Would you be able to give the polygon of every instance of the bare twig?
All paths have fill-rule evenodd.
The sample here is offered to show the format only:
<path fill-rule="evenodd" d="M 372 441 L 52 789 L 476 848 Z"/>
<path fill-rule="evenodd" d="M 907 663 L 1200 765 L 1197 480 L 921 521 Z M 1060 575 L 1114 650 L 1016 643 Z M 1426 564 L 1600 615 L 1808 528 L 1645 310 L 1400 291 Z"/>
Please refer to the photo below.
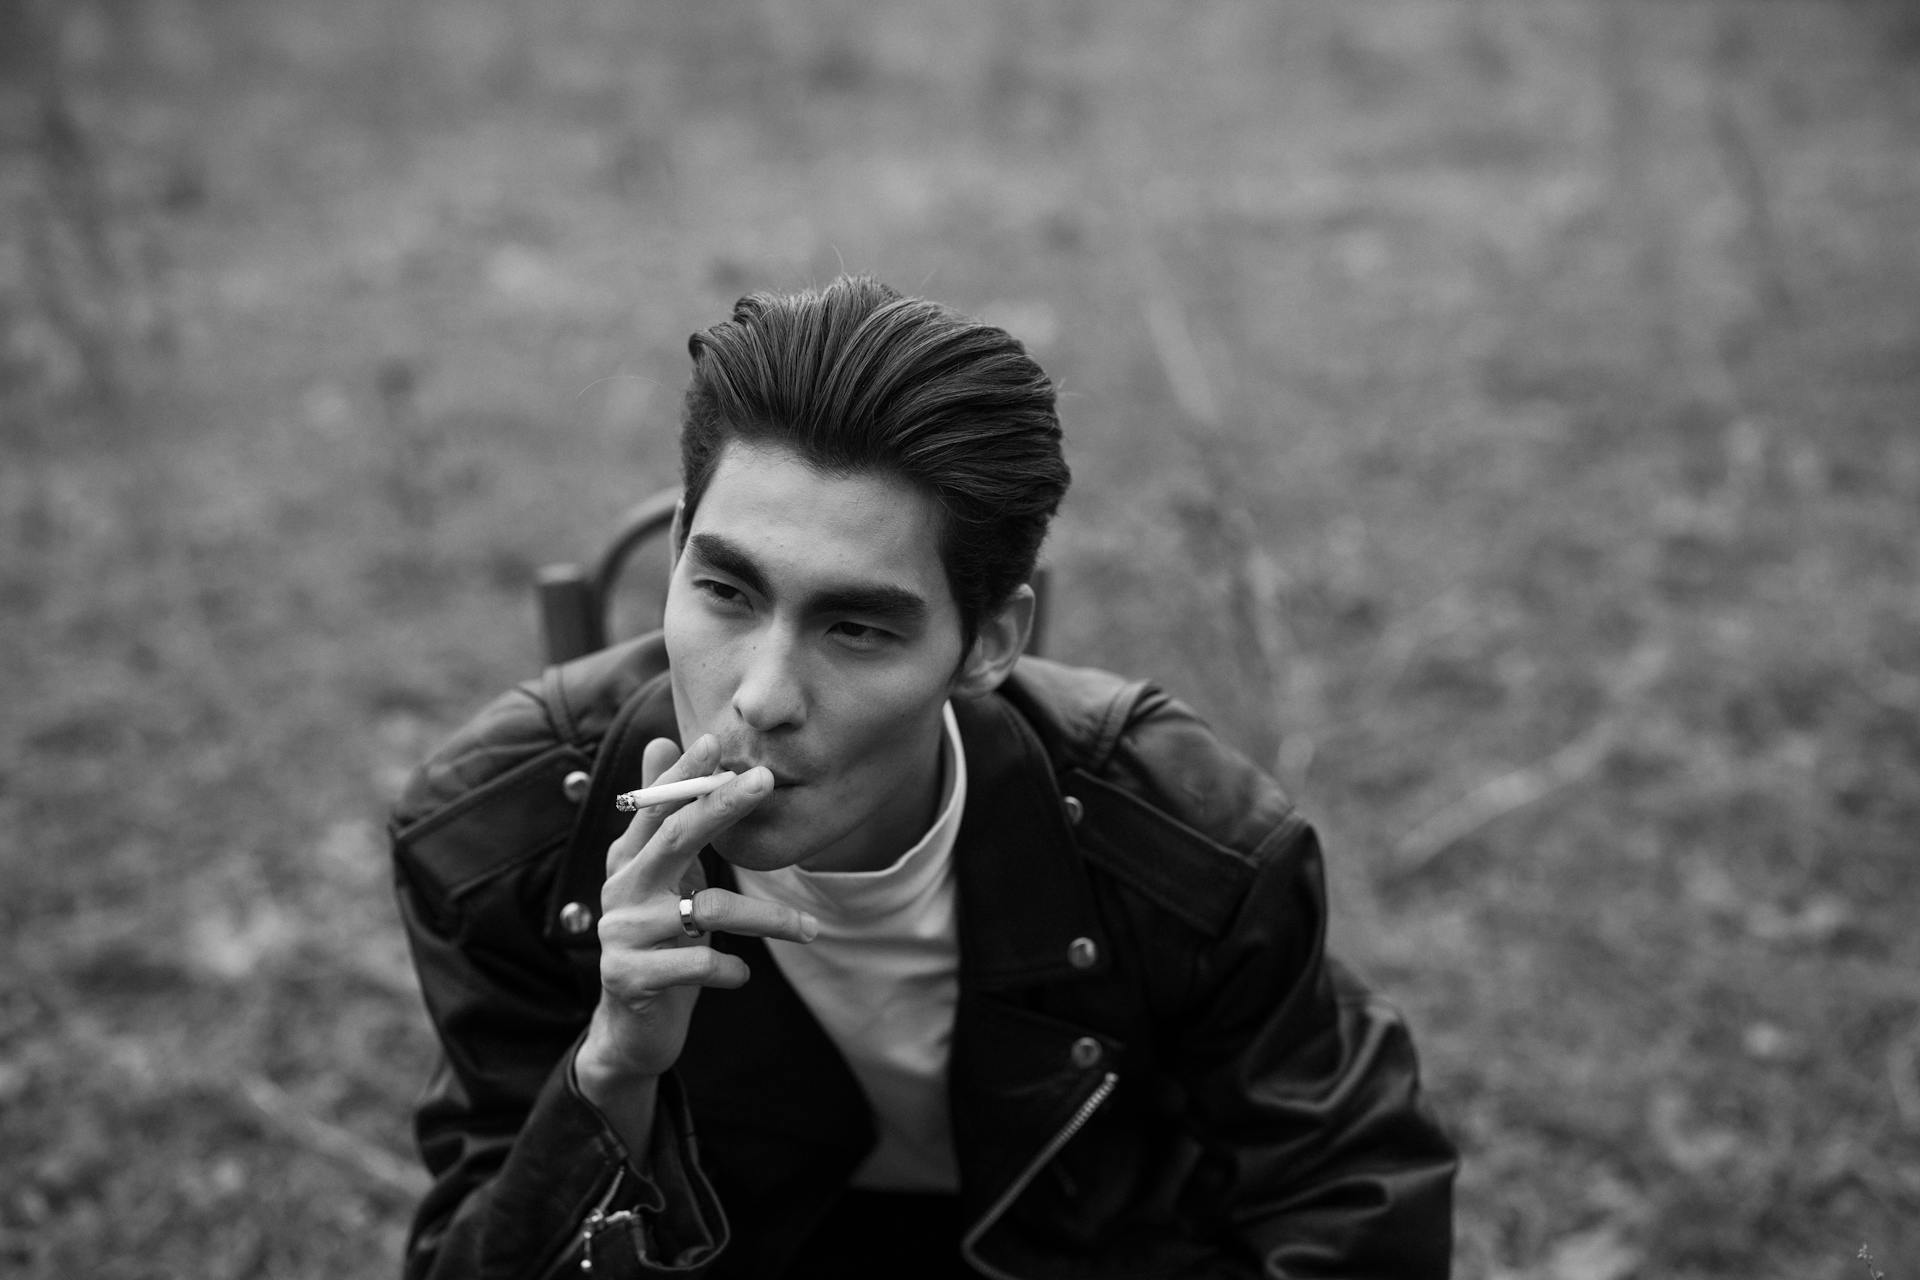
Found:
<path fill-rule="evenodd" d="M 1275 763 L 1276 774 L 1285 786 L 1302 790 L 1317 749 L 1316 734 L 1298 726 L 1282 732 L 1281 725 L 1323 725 L 1327 718 L 1316 692 L 1289 678 L 1290 656 L 1299 647 L 1287 624 L 1283 596 L 1286 573 L 1263 544 L 1251 514 L 1243 502 L 1223 502 L 1225 524 L 1240 545 L 1232 566 L 1247 607 L 1234 615 L 1249 634 L 1260 657 L 1273 718 L 1271 728 L 1279 735 Z"/>
<path fill-rule="evenodd" d="M 301 1106 L 296 1099 L 262 1076 L 247 1074 L 238 1080 L 243 1095 L 262 1124 L 312 1151 L 354 1169 L 370 1181 L 411 1198 L 426 1189 L 422 1171 L 378 1145 L 342 1127 L 323 1120 Z"/>
<path fill-rule="evenodd" d="M 1144 301 L 1143 312 L 1155 350 L 1175 400 L 1185 415 L 1201 426 L 1218 427 L 1221 415 L 1205 363 L 1178 301 L 1166 294 L 1154 293 Z"/>
<path fill-rule="evenodd" d="M 1212 375 L 1183 309 L 1171 289 L 1158 289 L 1143 301 L 1143 311 L 1163 373 L 1186 422 L 1182 434 L 1199 459 L 1212 492 L 1225 565 L 1242 608 L 1230 611 L 1235 625 L 1259 656 L 1261 682 L 1269 697 L 1273 728 L 1302 717 L 1286 677 L 1289 655 L 1296 648 L 1286 628 L 1283 595 L 1285 572 L 1264 545 L 1251 511 L 1240 494 L 1231 461 L 1223 456 L 1217 434 L 1223 416 L 1221 395 L 1232 396 L 1233 383 L 1224 371 L 1218 378 Z M 1276 774 L 1288 785 L 1301 786 L 1316 748 L 1312 736 L 1296 731 L 1281 736 L 1275 763 Z M 1149 276 L 1162 281 L 1167 273 L 1156 263 Z"/>
<path fill-rule="evenodd" d="M 1251 515 L 1242 503 L 1230 502 L 1225 509 L 1226 522 L 1241 543 L 1238 576 L 1249 597 L 1249 627 L 1277 694 L 1280 674 L 1285 668 L 1289 637 L 1283 636 L 1284 622 L 1281 593 L 1284 574 L 1272 556 L 1261 543 Z"/>
<path fill-rule="evenodd" d="M 68 343 L 84 374 L 87 394 L 109 411 L 122 408 L 124 387 L 120 364 L 127 286 L 114 243 L 110 197 L 100 158 L 73 105 L 61 32 L 66 13 L 61 6 L 9 4 L 1 21 L 13 48 L 8 51 L 31 98 L 29 144 L 35 164 L 34 199 L 18 212 L 30 248 L 25 264 L 33 299 L 42 318 Z"/>
<path fill-rule="evenodd" d="M 1536 765 L 1517 769 L 1489 781 L 1420 822 L 1399 840 L 1392 855 L 1392 871 L 1404 876 L 1421 870 L 1459 842 L 1503 816 L 1529 806 L 1591 773 L 1603 762 L 1616 737 L 1617 719 L 1609 718 L 1599 722 Z"/>
<path fill-rule="evenodd" d="M 1748 243 L 1758 293 L 1766 310 L 1791 316 L 1796 309 L 1768 178 L 1753 137 L 1754 127 L 1743 110 L 1733 80 L 1738 71 L 1736 51 L 1742 43 L 1736 23 L 1745 22 L 1744 15 L 1729 13 L 1722 18 L 1723 27 L 1709 85 L 1708 114 L 1709 134 L 1744 213 L 1744 234 Z"/>
<path fill-rule="evenodd" d="M 257 1073 L 210 1068 L 153 1042 L 115 1033 L 88 1011 L 62 976 L 36 965 L 28 968 L 36 989 L 58 1016 L 63 1030 L 101 1062 L 147 1089 L 157 1079 L 165 1079 L 169 1093 L 195 1092 L 219 1098 L 243 1100 L 260 1127 L 290 1139 L 307 1150 L 349 1167 L 377 1186 L 414 1198 L 425 1189 L 424 1173 L 380 1145 L 317 1116 L 288 1093 Z"/>
<path fill-rule="evenodd" d="M 1665 668 L 1670 656 L 1665 646 L 1650 644 L 1633 653 L 1611 685 L 1608 702 L 1615 709 L 1538 764 L 1519 768 L 1493 778 L 1416 824 L 1397 843 L 1391 862 L 1391 874 L 1406 875 L 1420 871 L 1469 836 L 1502 817 L 1536 803 L 1593 772 L 1605 761 L 1625 724 L 1637 694 L 1649 687 Z"/>

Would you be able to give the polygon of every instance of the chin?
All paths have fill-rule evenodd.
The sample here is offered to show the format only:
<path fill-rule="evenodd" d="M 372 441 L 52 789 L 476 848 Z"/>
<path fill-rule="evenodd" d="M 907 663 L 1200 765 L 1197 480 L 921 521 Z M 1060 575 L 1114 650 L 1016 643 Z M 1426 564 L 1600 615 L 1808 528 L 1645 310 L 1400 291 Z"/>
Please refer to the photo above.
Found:
<path fill-rule="evenodd" d="M 743 830 L 737 825 L 710 842 L 722 859 L 732 865 L 752 871 L 771 871 L 798 863 L 814 851 L 810 845 L 782 831 L 778 825 L 769 825 L 753 830 Z"/>
<path fill-rule="evenodd" d="M 777 870 L 793 864 L 796 860 L 772 851 L 760 849 L 756 846 L 747 848 L 727 847 L 715 844 L 714 848 L 723 861 L 741 869 L 760 872 Z"/>

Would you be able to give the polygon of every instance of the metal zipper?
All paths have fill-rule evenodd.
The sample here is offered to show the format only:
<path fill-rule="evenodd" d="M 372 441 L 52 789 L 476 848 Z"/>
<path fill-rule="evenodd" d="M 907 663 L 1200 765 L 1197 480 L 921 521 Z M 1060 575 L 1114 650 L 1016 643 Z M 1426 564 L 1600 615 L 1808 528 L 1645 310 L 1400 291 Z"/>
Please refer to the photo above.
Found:
<path fill-rule="evenodd" d="M 555 1260 L 539 1273 L 541 1280 L 551 1280 L 561 1274 L 572 1252 L 568 1241 L 577 1242 L 582 1250 L 578 1269 L 584 1274 L 591 1274 L 591 1244 L 594 1236 L 607 1225 L 625 1216 L 631 1216 L 631 1211 L 622 1210 L 610 1215 L 606 1211 L 617 1195 L 625 1178 L 625 1168 L 618 1168 L 577 1232 L 570 1232 L 563 1237 Z"/>
<path fill-rule="evenodd" d="M 1108 1071 L 1063 1127 L 1042 1148 L 961 1240 L 962 1254 L 971 1265 L 997 1280 L 1021 1280 L 995 1267 L 976 1256 L 975 1246 L 1045 1166 L 1085 1125 L 1113 1092 L 1118 1082 L 1117 1072 Z"/>

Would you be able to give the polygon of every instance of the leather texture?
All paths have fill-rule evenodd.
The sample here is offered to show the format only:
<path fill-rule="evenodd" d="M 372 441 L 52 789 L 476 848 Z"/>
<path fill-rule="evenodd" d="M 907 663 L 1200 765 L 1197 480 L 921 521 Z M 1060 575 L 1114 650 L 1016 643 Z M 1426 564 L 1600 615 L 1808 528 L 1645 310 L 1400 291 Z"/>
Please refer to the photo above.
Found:
<path fill-rule="evenodd" d="M 1401 1020 L 1326 953 L 1322 861 L 1317 837 L 1273 782 L 1176 701 L 1143 683 L 1027 657 L 997 694 L 955 703 L 971 781 L 956 851 L 962 974 L 949 1071 L 966 1261 L 985 1274 L 1035 1280 L 1074 1276 L 1444 1277 L 1449 1274 L 1456 1152 L 1421 1100 L 1414 1047 Z M 605 850 L 619 826 L 610 796 L 638 784 L 640 745 L 675 733 L 662 644 L 654 635 L 552 670 L 492 703 L 419 769 L 396 808 L 391 829 L 401 911 L 444 1058 L 417 1113 L 418 1141 L 435 1183 L 416 1215 L 405 1266 L 408 1277 L 537 1277 L 575 1268 L 590 1249 L 593 1276 L 780 1277 L 828 1214 L 874 1139 L 871 1116 L 851 1073 L 756 939 L 714 936 L 754 970 L 744 989 L 703 993 L 648 1153 L 627 1153 L 570 1081 L 570 1059 L 599 995 L 597 935 L 561 923 L 570 902 L 597 910 Z M 591 773 L 585 800 L 569 798 L 564 776 Z M 707 850 L 711 881 L 730 885 L 728 867 Z"/>

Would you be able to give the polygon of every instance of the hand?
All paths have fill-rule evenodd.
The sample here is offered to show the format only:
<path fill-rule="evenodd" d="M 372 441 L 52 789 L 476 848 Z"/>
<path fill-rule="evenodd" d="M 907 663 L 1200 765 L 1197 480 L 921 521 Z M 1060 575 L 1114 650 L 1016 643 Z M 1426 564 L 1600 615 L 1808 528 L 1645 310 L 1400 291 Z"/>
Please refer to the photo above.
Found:
<path fill-rule="evenodd" d="M 643 1149 L 650 1127 L 655 1083 L 679 1058 L 697 996 L 702 987 L 739 987 L 749 978 L 748 965 L 684 933 L 678 909 L 682 892 L 694 895 L 694 923 L 701 929 L 805 942 L 817 935 L 818 922 L 808 913 L 705 885 L 697 854 L 714 836 L 750 812 L 773 791 L 773 778 L 765 767 L 754 767 L 708 795 L 686 802 L 640 810 L 608 851 L 600 924 L 602 995 L 574 1064 L 582 1091 L 611 1118 L 631 1150 Z M 709 774 L 717 764 L 718 748 L 711 736 L 704 736 L 676 761 L 674 742 L 656 738 L 643 751 L 642 779 L 644 786 Z"/>

